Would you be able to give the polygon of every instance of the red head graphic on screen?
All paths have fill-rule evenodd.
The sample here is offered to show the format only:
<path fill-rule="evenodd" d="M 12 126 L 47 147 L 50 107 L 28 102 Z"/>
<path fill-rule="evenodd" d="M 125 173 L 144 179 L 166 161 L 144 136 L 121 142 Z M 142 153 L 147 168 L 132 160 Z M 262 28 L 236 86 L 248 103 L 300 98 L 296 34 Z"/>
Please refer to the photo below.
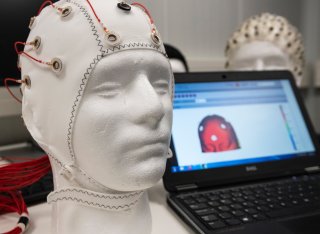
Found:
<path fill-rule="evenodd" d="M 222 117 L 217 115 L 212 115 L 206 117 L 200 122 L 198 130 L 202 151 L 203 153 L 216 152 L 221 152 L 226 151 L 235 150 L 240 148 L 239 142 L 235 132 L 231 124 Z"/>

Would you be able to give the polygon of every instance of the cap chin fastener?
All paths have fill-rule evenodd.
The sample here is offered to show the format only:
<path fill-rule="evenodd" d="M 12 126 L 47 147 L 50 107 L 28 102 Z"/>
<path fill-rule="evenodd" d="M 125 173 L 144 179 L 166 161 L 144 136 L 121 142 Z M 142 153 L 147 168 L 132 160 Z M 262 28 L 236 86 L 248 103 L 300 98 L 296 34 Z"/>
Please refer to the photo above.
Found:
<path fill-rule="evenodd" d="M 75 171 L 72 165 L 65 165 L 61 170 L 59 174 L 65 178 L 66 180 L 70 181 L 74 181 L 75 179 Z"/>

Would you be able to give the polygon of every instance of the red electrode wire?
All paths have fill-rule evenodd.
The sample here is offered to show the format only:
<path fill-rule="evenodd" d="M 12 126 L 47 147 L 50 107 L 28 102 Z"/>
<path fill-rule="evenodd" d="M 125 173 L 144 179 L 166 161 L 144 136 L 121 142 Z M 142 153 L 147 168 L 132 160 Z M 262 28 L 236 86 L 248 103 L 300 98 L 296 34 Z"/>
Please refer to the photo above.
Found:
<path fill-rule="evenodd" d="M 97 20 L 101 25 L 103 29 L 107 34 L 109 31 L 105 25 L 103 24 L 101 20 L 98 16 L 94 9 L 94 8 L 89 0 L 86 0 L 90 7 L 94 15 Z"/>
<path fill-rule="evenodd" d="M 48 156 L 44 156 L 34 160 L 17 163 L 13 163 L 0 166 L 0 215 L 15 212 L 19 214 L 20 216 L 19 220 L 15 228 L 9 231 L 2 234 L 20 234 L 24 232 L 28 225 L 29 221 L 27 206 L 26 205 L 20 191 L 21 189 L 34 183 L 40 179 L 49 172 L 51 171 L 51 168 Z"/>
<path fill-rule="evenodd" d="M 51 171 L 51 166 L 49 161 L 48 156 L 44 156 L 34 160 L 23 162 L 17 163 L 13 163 L 2 166 L 0 166 L 0 191 L 5 191 L 5 192 L 13 190 L 18 190 L 29 185 L 33 184 L 49 172 Z"/>
<path fill-rule="evenodd" d="M 14 94 L 9 87 L 8 84 L 9 81 L 20 84 L 23 82 L 20 80 L 19 80 L 12 78 L 6 78 L 5 77 L 4 82 L 5 87 L 9 93 L 14 99 L 20 103 L 22 103 L 22 101 L 14 95 Z"/>
<path fill-rule="evenodd" d="M 59 11 L 61 13 L 63 9 L 55 6 L 52 1 L 48 0 L 48 1 L 43 2 L 38 11 L 37 17 L 39 15 L 43 9 L 44 8 L 49 4 L 51 6 L 55 9 Z"/>
<path fill-rule="evenodd" d="M 50 62 L 46 62 L 36 58 L 27 53 L 23 51 L 19 51 L 18 46 L 19 45 L 31 45 L 33 44 L 29 42 L 25 43 L 27 42 L 22 42 L 18 41 L 14 43 L 15 50 L 18 55 L 24 54 L 25 55 L 31 59 L 39 63 L 43 64 L 48 65 L 50 66 L 51 64 Z"/>
<path fill-rule="evenodd" d="M 46 1 L 42 3 L 38 11 L 37 16 L 39 15 L 45 6 L 49 4 L 53 7 L 54 7 L 54 5 L 52 1 Z"/>
<path fill-rule="evenodd" d="M 141 7 L 139 8 L 143 8 L 142 9 L 148 16 L 150 20 L 150 22 L 153 26 L 154 25 L 154 21 L 150 13 L 146 7 L 142 4 L 137 2 L 135 2 L 130 5 Z"/>

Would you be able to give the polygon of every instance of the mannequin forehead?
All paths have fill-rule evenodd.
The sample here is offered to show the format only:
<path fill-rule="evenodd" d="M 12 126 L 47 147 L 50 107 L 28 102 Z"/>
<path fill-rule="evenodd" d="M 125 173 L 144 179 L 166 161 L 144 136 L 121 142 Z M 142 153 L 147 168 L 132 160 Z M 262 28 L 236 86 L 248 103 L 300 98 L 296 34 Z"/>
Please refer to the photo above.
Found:
<path fill-rule="evenodd" d="M 134 71 L 144 71 L 151 70 L 154 72 L 169 72 L 171 67 L 170 66 L 169 60 L 160 53 L 150 50 L 151 51 L 145 50 L 131 50 L 133 51 L 128 50 L 110 55 L 103 58 L 99 62 L 94 69 L 93 72 L 94 75 L 102 78 L 103 79 L 108 79 L 108 74 L 122 74 L 126 73 L 129 74 Z"/>
<path fill-rule="evenodd" d="M 281 58 L 285 61 L 289 61 L 289 56 L 279 48 L 279 47 L 272 43 L 268 41 L 252 41 L 252 42 L 244 44 L 237 49 L 232 53 L 231 60 L 243 60 L 263 58 L 277 58 L 277 59 Z"/>

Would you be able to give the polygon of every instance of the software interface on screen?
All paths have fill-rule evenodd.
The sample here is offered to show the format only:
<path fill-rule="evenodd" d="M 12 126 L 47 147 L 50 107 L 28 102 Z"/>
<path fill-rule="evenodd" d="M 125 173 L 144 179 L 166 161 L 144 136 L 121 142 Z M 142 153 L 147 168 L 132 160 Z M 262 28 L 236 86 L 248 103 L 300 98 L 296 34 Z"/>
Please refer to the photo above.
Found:
<path fill-rule="evenodd" d="M 288 80 L 270 80 L 264 81 L 219 82 L 205 83 L 190 83 L 176 84 L 175 92 L 173 126 L 172 134 L 178 165 L 172 166 L 171 171 L 176 172 L 198 170 L 270 161 L 287 159 L 296 157 L 311 156 L 315 154 L 315 149 L 292 88 Z"/>

